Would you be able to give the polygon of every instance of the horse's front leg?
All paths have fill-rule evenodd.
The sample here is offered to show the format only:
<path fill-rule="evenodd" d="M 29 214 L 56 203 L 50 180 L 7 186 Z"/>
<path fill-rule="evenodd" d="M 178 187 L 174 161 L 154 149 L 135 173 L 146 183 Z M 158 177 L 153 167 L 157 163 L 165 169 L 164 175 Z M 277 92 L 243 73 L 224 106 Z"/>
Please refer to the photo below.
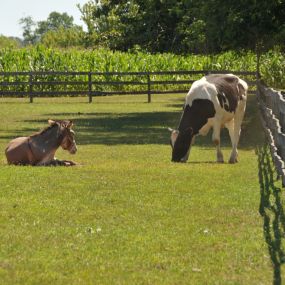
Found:
<path fill-rule="evenodd" d="M 60 160 L 55 158 L 55 159 L 51 161 L 49 165 L 58 166 L 72 166 L 76 165 L 76 163 L 72 161 L 66 160 Z"/>
<path fill-rule="evenodd" d="M 72 166 L 76 165 L 76 163 L 72 161 L 68 160 L 60 160 L 56 158 L 54 158 L 53 163 L 53 165 L 58 166 Z"/>
<path fill-rule="evenodd" d="M 47 160 L 48 159 L 43 160 L 36 164 L 38 166 L 72 166 L 76 165 L 76 163 L 72 161 L 66 160 L 60 160 L 54 157 L 54 158 Z"/>
<path fill-rule="evenodd" d="M 67 160 L 63 160 L 60 162 L 64 164 L 61 165 L 68 166 L 72 166 L 77 165 L 75 162 Z"/>
<path fill-rule="evenodd" d="M 57 166 L 65 166 L 65 165 L 64 161 L 54 158 L 51 162 L 50 165 Z"/>
<path fill-rule="evenodd" d="M 55 166 L 64 165 L 61 161 L 54 157 L 48 157 L 48 158 L 46 157 L 36 164 L 36 166 Z"/>
<path fill-rule="evenodd" d="M 46 161 L 41 161 L 34 165 L 39 166 L 55 166 L 59 165 L 58 160 L 52 159 L 54 160 L 47 160 L 49 161 L 44 160 Z"/>

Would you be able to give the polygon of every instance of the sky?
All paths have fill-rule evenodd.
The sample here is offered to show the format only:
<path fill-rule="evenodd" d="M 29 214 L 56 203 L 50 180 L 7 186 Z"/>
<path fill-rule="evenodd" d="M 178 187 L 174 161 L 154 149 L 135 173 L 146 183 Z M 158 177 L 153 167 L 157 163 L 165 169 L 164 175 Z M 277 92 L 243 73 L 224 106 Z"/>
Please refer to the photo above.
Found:
<path fill-rule="evenodd" d="M 22 38 L 23 31 L 21 25 L 19 24 L 19 20 L 24 17 L 31 16 L 35 22 L 42 21 L 47 19 L 49 14 L 54 11 L 61 13 L 66 12 L 69 16 L 73 16 L 75 25 L 85 26 L 83 22 L 80 18 L 81 14 L 79 10 L 76 5 L 78 4 L 82 5 L 88 2 L 88 0 L 0 0 L 0 35 L 17 37 Z"/>

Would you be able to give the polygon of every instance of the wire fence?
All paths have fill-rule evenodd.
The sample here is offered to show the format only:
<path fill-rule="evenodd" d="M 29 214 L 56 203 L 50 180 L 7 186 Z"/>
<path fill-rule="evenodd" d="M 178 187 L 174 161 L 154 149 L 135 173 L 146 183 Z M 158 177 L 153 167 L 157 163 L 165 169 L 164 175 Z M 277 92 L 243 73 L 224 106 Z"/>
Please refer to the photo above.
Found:
<path fill-rule="evenodd" d="M 258 81 L 257 86 L 257 96 L 260 113 L 261 122 L 265 132 L 268 143 L 270 148 L 271 154 L 277 173 L 282 179 L 283 188 L 285 185 L 285 122 L 285 101 L 284 96 L 281 91 L 277 91 L 271 88 L 267 87 Z"/>

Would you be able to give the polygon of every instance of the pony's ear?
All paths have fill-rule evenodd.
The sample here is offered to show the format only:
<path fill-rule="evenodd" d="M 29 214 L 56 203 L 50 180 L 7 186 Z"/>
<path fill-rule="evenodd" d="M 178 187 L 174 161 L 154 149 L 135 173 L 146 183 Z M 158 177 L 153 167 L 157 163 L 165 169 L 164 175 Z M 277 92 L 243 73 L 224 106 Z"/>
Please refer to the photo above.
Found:
<path fill-rule="evenodd" d="M 67 128 L 71 128 L 73 126 L 73 122 L 74 121 L 70 120 L 67 125 Z"/>
<path fill-rule="evenodd" d="M 66 128 L 70 129 L 73 125 L 73 122 L 68 120 L 64 120 L 59 122 L 60 123 L 60 127 L 62 128 Z"/>
<path fill-rule="evenodd" d="M 48 122 L 49 125 L 54 125 L 56 122 L 53 120 L 49 119 Z"/>

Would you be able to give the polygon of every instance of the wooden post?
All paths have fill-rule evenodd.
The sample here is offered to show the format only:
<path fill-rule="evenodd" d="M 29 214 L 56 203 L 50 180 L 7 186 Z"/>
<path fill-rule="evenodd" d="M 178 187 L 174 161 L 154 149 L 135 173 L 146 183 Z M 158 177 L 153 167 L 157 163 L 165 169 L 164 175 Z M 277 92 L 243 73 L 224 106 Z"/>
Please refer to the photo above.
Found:
<path fill-rule="evenodd" d="M 31 71 L 29 74 L 29 93 L 30 103 L 33 103 L 33 76 Z"/>
<path fill-rule="evenodd" d="M 88 85 L 89 99 L 89 103 L 92 103 L 92 98 L 93 100 L 92 95 L 92 76 L 90 71 L 88 74 Z"/>
<path fill-rule="evenodd" d="M 259 80 L 260 78 L 260 58 L 262 51 L 262 45 L 263 47 L 262 41 L 258 41 L 256 44 L 255 48 L 256 54 L 256 79 Z"/>
<path fill-rule="evenodd" d="M 256 56 L 256 79 L 259 80 L 260 78 L 260 50 L 257 49 Z"/>
<path fill-rule="evenodd" d="M 148 73 L 147 77 L 148 91 L 148 103 L 151 103 L 151 87 L 150 76 Z"/>

